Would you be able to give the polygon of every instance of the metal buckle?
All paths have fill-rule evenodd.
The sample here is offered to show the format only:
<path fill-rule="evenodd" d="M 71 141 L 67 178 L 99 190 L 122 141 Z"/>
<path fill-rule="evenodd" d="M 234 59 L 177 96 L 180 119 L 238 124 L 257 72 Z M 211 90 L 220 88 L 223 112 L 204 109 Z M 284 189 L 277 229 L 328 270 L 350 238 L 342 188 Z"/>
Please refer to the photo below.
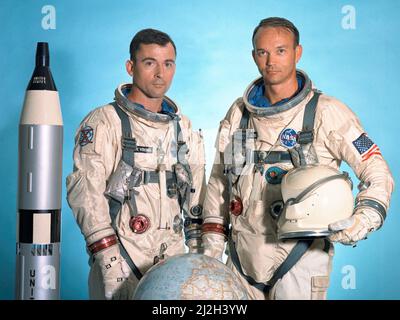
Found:
<path fill-rule="evenodd" d="M 143 171 L 140 170 L 135 168 L 132 172 L 128 179 L 129 183 L 129 189 L 140 186 L 140 185 L 143 180 Z"/>
<path fill-rule="evenodd" d="M 314 131 L 312 130 L 313 131 L 308 131 L 300 132 L 298 135 L 298 137 L 297 142 L 302 145 L 305 144 L 311 143 L 314 139 Z"/>
<path fill-rule="evenodd" d="M 137 145 L 136 143 L 136 139 L 131 137 L 123 136 L 122 139 L 122 147 L 125 149 L 129 149 L 136 150 Z"/>
<path fill-rule="evenodd" d="M 176 183 L 172 183 L 167 185 L 167 193 L 168 197 L 173 198 L 177 195 L 178 191 L 177 189 L 177 185 Z"/>

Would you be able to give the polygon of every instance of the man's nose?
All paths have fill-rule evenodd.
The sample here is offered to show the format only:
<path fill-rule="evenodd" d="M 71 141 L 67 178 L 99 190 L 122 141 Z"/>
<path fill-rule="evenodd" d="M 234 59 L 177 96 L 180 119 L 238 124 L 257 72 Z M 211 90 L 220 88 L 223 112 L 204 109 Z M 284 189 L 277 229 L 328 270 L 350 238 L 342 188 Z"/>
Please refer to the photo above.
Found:
<path fill-rule="evenodd" d="M 268 53 L 266 59 L 266 65 L 269 66 L 273 64 L 274 64 L 274 59 L 270 53 Z"/>
<path fill-rule="evenodd" d="M 265 63 L 267 66 L 271 65 L 271 56 L 268 52 L 267 57 L 266 61 L 265 59 Z"/>
<path fill-rule="evenodd" d="M 160 78 L 162 78 L 164 74 L 164 68 L 160 65 L 159 64 L 155 70 L 155 77 Z"/>

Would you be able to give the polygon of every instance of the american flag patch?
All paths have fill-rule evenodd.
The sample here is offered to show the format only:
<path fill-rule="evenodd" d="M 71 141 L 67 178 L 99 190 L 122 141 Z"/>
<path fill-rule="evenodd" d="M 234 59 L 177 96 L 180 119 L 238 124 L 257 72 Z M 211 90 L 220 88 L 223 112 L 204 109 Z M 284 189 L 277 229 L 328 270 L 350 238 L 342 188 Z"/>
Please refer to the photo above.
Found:
<path fill-rule="evenodd" d="M 352 142 L 355 147 L 362 157 L 362 161 L 366 161 L 367 160 L 373 155 L 381 155 L 381 153 L 379 147 L 364 133 L 357 138 L 357 139 Z"/>

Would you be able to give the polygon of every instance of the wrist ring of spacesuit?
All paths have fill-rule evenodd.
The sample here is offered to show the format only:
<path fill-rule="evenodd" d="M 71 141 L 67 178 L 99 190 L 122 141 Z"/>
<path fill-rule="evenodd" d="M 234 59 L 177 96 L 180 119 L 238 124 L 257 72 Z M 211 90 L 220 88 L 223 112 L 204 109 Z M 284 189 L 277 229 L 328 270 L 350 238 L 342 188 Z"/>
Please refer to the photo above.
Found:
<path fill-rule="evenodd" d="M 227 229 L 224 225 L 216 223 L 203 223 L 201 228 L 202 232 L 202 234 L 210 232 L 213 232 L 222 234 L 226 236 L 228 235 Z"/>
<path fill-rule="evenodd" d="M 100 251 L 105 249 L 118 243 L 118 239 L 116 235 L 111 235 L 106 237 L 105 237 L 95 242 L 88 246 L 88 248 L 89 252 L 93 255 L 99 252 Z"/>

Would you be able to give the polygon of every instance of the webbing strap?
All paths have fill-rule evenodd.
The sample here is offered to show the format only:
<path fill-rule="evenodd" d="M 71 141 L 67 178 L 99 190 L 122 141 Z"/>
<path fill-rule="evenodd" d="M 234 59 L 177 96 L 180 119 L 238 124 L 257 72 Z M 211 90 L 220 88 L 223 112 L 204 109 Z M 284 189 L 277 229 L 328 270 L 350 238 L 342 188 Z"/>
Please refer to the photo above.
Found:
<path fill-rule="evenodd" d="M 186 159 L 186 155 L 188 152 L 188 147 L 186 143 L 182 138 L 182 130 L 179 121 L 179 117 L 176 117 L 174 126 L 176 138 L 177 148 L 177 162 L 182 165 L 184 169 L 189 176 L 190 181 L 192 184 L 192 175 L 190 167 Z M 190 185 L 186 190 L 185 194 L 181 194 L 179 191 L 178 201 L 181 209 L 186 215 L 189 211 L 190 196 L 192 185 Z"/>
<path fill-rule="evenodd" d="M 134 167 L 134 152 L 136 149 L 136 142 L 132 135 L 132 129 L 130 124 L 128 115 L 119 108 L 117 104 L 114 102 L 110 104 L 112 104 L 118 115 L 121 121 L 122 131 L 122 156 L 123 160 L 130 166 Z M 142 277 L 142 274 L 132 259 L 127 252 L 121 241 L 117 232 L 116 233 L 119 240 L 120 253 L 127 263 L 139 281 Z M 109 212 L 113 227 L 115 228 L 115 220 L 117 215 L 121 208 L 122 204 L 119 202 L 111 198 L 109 201 Z M 133 194 L 130 200 L 129 200 L 136 211 L 135 198 Z"/>
<path fill-rule="evenodd" d="M 274 285 L 275 285 L 278 280 L 283 278 L 283 277 L 301 258 L 304 255 L 311 245 L 313 241 L 313 239 L 308 239 L 310 240 L 299 240 L 289 254 L 285 260 L 278 268 L 275 272 L 273 276 L 268 283 L 271 289 Z"/>
<path fill-rule="evenodd" d="M 271 164 L 283 162 L 291 162 L 291 157 L 289 153 L 287 152 L 275 151 L 271 151 L 271 152 L 259 150 L 255 150 L 254 152 L 253 150 L 253 155 L 254 163 L 259 164 Z"/>
<path fill-rule="evenodd" d="M 140 280 L 141 279 L 143 275 L 135 264 L 130 256 L 123 245 L 122 244 L 120 240 L 119 242 L 120 252 L 122 256 L 125 260 L 138 280 Z"/>
<path fill-rule="evenodd" d="M 157 171 L 143 171 L 143 180 L 140 182 L 143 184 L 155 183 L 159 183 L 159 172 Z M 175 181 L 176 179 L 175 173 L 174 173 L 171 171 L 166 171 L 166 180 L 169 181 Z"/>
<path fill-rule="evenodd" d="M 113 226 L 115 225 L 115 221 L 119 211 L 120 211 L 121 205 L 122 204 L 118 201 L 112 198 L 110 198 L 109 201 L 109 211 L 111 219 L 112 224 Z"/>
<path fill-rule="evenodd" d="M 239 128 L 242 129 L 247 129 L 248 127 L 249 118 L 250 114 L 245 105 L 243 105 L 242 118 L 241 117 Z"/>
<path fill-rule="evenodd" d="M 314 138 L 314 133 L 313 131 L 314 127 L 315 115 L 319 97 L 321 94 L 321 92 L 315 90 L 313 96 L 310 100 L 305 107 L 305 109 L 303 119 L 303 124 L 302 131 L 299 133 L 298 142 L 301 145 L 307 144 L 312 142 Z"/>
<path fill-rule="evenodd" d="M 187 165 L 188 163 L 185 157 L 187 152 L 188 152 L 188 148 L 185 141 L 183 140 L 182 139 L 182 132 L 181 127 L 179 122 L 179 118 L 176 118 L 175 123 L 175 131 L 177 147 L 177 161 L 183 165 Z"/>
<path fill-rule="evenodd" d="M 271 290 L 279 279 L 283 278 L 283 277 L 301 258 L 312 244 L 313 239 L 307 240 L 299 240 L 293 248 L 285 260 L 278 268 L 275 272 L 270 280 L 266 283 L 261 283 L 256 281 L 251 277 L 244 274 L 234 243 L 230 234 L 228 241 L 230 255 L 232 262 L 236 268 L 247 281 L 251 285 L 267 294 Z"/>
<path fill-rule="evenodd" d="M 121 121 L 122 133 L 122 158 L 124 162 L 133 167 L 135 166 L 134 157 L 134 152 L 136 149 L 136 140 L 132 136 L 132 130 L 128 115 L 114 102 L 110 104 L 112 104 L 118 115 Z"/>

